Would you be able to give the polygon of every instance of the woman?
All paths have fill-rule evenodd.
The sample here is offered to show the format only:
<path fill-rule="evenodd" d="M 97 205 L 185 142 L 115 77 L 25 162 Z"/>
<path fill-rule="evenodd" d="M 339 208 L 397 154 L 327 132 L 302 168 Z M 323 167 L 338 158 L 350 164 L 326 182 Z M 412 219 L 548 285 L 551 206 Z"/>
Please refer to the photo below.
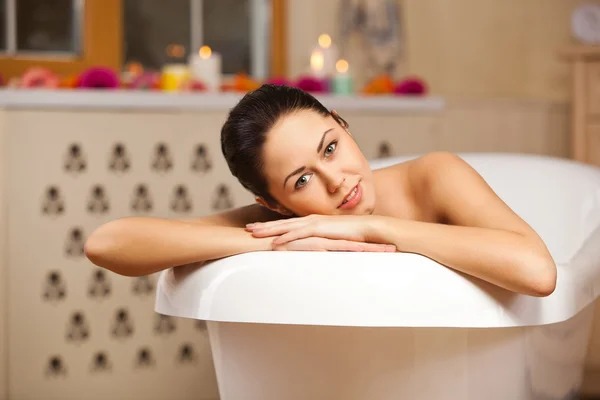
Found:
<path fill-rule="evenodd" d="M 167 268 L 254 251 L 282 250 L 295 251 L 394 251 L 418 253 L 451 268 L 487 281 L 511 291 L 534 296 L 547 296 L 554 291 L 556 280 L 555 263 L 540 237 L 500 199 L 474 170 L 457 156 L 443 152 L 436 152 L 373 172 L 352 137 L 347 124 L 336 112 L 330 112 L 311 95 L 298 89 L 283 86 L 266 85 L 246 95 L 231 111 L 221 131 L 222 150 L 232 173 L 256 198 L 256 204 L 209 216 L 188 220 L 171 220 L 155 218 L 124 218 L 102 225 L 88 238 L 85 248 L 87 257 L 95 264 L 123 275 L 136 276 L 150 274 Z"/>

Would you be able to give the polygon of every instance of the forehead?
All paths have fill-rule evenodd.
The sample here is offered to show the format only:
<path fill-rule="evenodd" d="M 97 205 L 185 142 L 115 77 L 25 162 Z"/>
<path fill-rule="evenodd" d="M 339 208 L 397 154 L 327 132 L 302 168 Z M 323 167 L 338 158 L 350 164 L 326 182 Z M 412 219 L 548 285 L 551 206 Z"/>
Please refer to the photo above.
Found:
<path fill-rule="evenodd" d="M 264 149 L 264 160 L 267 176 L 275 178 L 293 172 L 287 170 L 298 168 L 306 163 L 308 157 L 317 156 L 317 147 L 325 131 L 336 126 L 335 122 L 332 118 L 323 116 L 313 111 L 302 110 L 281 118 L 268 133 Z"/>

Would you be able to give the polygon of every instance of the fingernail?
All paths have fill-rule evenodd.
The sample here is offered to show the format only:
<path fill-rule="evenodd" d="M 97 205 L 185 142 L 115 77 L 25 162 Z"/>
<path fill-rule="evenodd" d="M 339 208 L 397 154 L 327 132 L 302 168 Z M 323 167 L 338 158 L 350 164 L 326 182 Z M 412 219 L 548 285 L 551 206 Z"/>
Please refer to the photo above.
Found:
<path fill-rule="evenodd" d="M 247 229 L 248 228 L 251 228 L 255 226 L 257 224 L 253 223 L 248 223 L 250 224 L 246 224 Z"/>

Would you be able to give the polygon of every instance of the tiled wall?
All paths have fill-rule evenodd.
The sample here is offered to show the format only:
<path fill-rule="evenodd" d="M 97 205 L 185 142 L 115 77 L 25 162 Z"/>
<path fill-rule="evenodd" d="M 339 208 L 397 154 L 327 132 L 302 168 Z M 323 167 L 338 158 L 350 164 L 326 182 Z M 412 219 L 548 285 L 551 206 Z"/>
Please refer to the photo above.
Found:
<path fill-rule="evenodd" d="M 218 399 L 218 394 L 208 340 L 203 324 L 188 320 L 159 317 L 153 311 L 155 276 L 140 278 L 121 277 L 93 266 L 83 255 L 82 246 L 88 234 L 103 222 L 133 214 L 172 218 L 198 216 L 252 202 L 252 197 L 231 177 L 220 152 L 219 131 L 227 112 L 159 112 L 139 113 L 95 111 L 13 110 L 0 113 L 0 147 L 3 167 L 8 171 L 1 198 L 9 203 L 10 215 L 0 214 L 3 236 L 8 239 L 8 257 L 0 258 L 0 290 L 0 397 L 8 368 L 8 399 L 185 399 Z M 565 105 L 495 101 L 487 103 L 465 101 L 452 103 L 441 113 L 405 115 L 388 112 L 339 112 L 349 121 L 354 136 L 368 158 L 441 150 L 462 151 L 510 151 L 567 156 L 568 111 Z"/>

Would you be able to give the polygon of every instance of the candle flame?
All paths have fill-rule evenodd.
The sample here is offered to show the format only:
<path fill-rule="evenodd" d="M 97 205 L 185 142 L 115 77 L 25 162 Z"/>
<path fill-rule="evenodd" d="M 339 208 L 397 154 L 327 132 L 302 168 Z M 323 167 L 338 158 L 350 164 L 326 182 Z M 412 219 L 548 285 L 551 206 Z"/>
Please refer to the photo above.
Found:
<path fill-rule="evenodd" d="M 322 52 L 318 51 L 313 51 L 313 52 L 310 59 L 311 69 L 314 71 L 319 71 L 323 69 L 324 65 L 324 56 Z"/>
<path fill-rule="evenodd" d="M 325 49 L 329 48 L 330 47 L 332 42 L 331 37 L 327 34 L 321 34 L 318 39 L 318 42 L 321 47 Z"/>
<path fill-rule="evenodd" d="M 349 67 L 348 61 L 341 59 L 336 62 L 336 70 L 340 73 L 345 73 L 348 71 Z"/>
<path fill-rule="evenodd" d="M 207 59 L 211 57 L 212 51 L 210 47 L 205 45 L 206 46 L 202 46 L 199 51 L 199 56 L 203 59 Z"/>

